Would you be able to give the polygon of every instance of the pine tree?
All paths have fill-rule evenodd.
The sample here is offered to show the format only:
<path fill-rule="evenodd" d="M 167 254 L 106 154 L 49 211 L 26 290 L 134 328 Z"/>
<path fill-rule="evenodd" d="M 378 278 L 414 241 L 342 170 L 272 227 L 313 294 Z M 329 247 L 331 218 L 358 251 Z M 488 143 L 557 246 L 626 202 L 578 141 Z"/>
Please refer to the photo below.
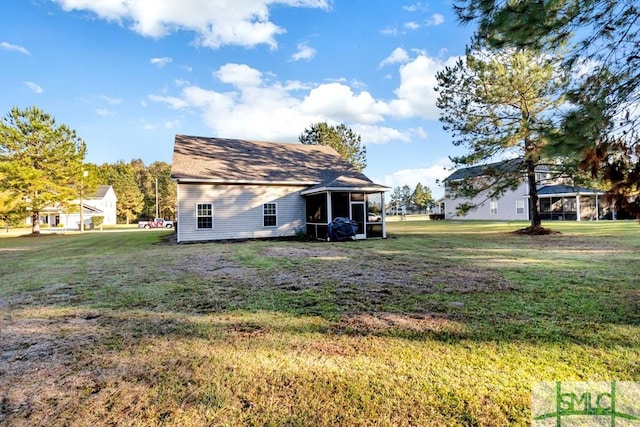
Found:
<path fill-rule="evenodd" d="M 362 171 L 366 166 L 366 147 L 362 144 L 360 135 L 356 134 L 352 129 L 343 124 L 336 126 L 328 125 L 325 121 L 311 125 L 310 129 L 305 129 L 303 133 L 299 136 L 299 143 L 306 144 L 327 145 L 335 149 L 342 157 L 350 162 L 358 171 Z"/>
<path fill-rule="evenodd" d="M 63 204 L 77 197 L 77 192 L 83 177 L 83 162 L 86 150 L 86 146 L 83 140 L 77 136 L 75 131 L 63 124 L 58 126 L 53 117 L 34 106 L 23 110 L 14 108 L 5 116 L 0 124 L 0 185 L 4 190 L 6 200 L 11 200 L 14 207 L 17 199 L 21 200 L 19 209 L 24 213 L 29 212 L 31 216 L 33 234 L 39 234 L 40 213 L 44 208 L 57 204 Z"/>
<path fill-rule="evenodd" d="M 473 177 L 449 184 L 447 189 L 451 195 L 470 199 L 482 193 L 486 200 L 499 197 L 507 190 L 514 189 L 526 178 L 528 185 L 531 229 L 541 228 L 541 220 L 538 207 L 535 168 L 549 161 L 546 155 L 550 136 L 558 132 L 559 123 L 553 119 L 564 101 L 561 95 L 566 79 L 558 70 L 557 64 L 551 55 L 541 56 L 534 51 L 506 49 L 498 51 L 471 51 L 453 67 L 449 67 L 437 74 L 439 96 L 437 101 L 444 129 L 452 133 L 454 146 L 466 146 L 469 150 L 468 154 L 452 158 L 454 164 L 467 167 L 489 163 L 497 157 L 517 157 L 521 162 L 509 162 L 510 167 L 485 168 L 485 176 L 489 179 L 477 179 Z M 459 213 L 478 207 L 469 202 L 458 206 Z"/>

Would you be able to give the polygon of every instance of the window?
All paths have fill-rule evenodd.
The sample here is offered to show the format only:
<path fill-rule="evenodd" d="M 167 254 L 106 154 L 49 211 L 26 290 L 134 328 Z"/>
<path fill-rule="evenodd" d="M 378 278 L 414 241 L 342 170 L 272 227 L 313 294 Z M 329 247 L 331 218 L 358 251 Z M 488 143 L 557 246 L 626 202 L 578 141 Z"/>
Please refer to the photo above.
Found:
<path fill-rule="evenodd" d="M 519 215 L 524 215 L 525 211 L 525 202 L 523 201 L 516 201 L 516 214 Z"/>
<path fill-rule="evenodd" d="M 208 203 L 209 204 L 197 204 L 197 229 L 213 229 L 213 213 L 212 204 Z"/>
<path fill-rule="evenodd" d="M 263 225 L 266 227 L 273 227 L 277 226 L 277 214 L 276 203 L 265 203 L 263 206 Z"/>
<path fill-rule="evenodd" d="M 490 204 L 490 214 L 493 215 L 497 215 L 498 213 L 498 202 L 496 201 L 491 201 Z"/>

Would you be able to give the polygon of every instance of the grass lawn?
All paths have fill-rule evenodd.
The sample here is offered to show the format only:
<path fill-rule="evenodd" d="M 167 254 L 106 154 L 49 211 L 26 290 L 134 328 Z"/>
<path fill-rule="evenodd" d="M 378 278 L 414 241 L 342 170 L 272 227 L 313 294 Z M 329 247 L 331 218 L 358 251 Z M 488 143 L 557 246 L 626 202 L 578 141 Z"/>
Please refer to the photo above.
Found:
<path fill-rule="evenodd" d="M 540 381 L 640 381 L 640 225 L 636 222 L 556 222 L 543 224 L 562 233 L 548 236 L 522 236 L 509 233 L 527 224 L 482 222 L 408 221 L 389 223 L 389 239 L 339 243 L 281 241 L 176 245 L 168 241 L 171 231 L 132 231 L 0 238 L 0 425 L 21 425 L 352 426 L 530 425 L 531 421 L 531 388 Z"/>

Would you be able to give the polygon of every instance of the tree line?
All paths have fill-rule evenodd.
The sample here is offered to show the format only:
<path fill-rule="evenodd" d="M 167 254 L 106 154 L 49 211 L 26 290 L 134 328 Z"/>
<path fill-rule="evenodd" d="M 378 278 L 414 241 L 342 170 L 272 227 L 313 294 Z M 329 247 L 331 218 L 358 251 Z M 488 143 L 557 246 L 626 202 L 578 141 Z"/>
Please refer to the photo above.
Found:
<path fill-rule="evenodd" d="M 113 164 L 105 163 L 101 165 L 85 164 L 86 169 L 95 171 L 95 178 L 92 185 L 112 185 L 118 198 L 117 207 L 118 222 L 127 224 L 142 219 L 149 219 L 157 217 L 172 219 L 176 219 L 176 183 L 171 180 L 171 164 L 164 162 L 156 161 L 147 166 L 141 159 L 135 159 L 127 163 L 121 160 Z"/>
<path fill-rule="evenodd" d="M 147 166 L 139 159 L 99 165 L 85 162 L 86 144 L 71 128 L 64 124 L 58 124 L 52 116 L 33 106 L 23 110 L 14 107 L 0 122 L 0 221 L 8 225 L 16 226 L 23 225 L 27 216 L 31 217 L 32 233 L 39 234 L 40 213 L 48 207 L 56 206 L 69 212 L 78 211 L 79 205 L 73 201 L 83 198 L 89 198 L 95 194 L 99 185 L 112 185 L 118 199 L 117 206 L 118 221 L 128 223 L 141 218 L 153 218 L 157 215 L 174 219 L 176 211 L 176 184 L 170 179 L 171 167 L 167 162 L 155 162 Z"/>
<path fill-rule="evenodd" d="M 416 208 L 420 213 L 426 213 L 437 205 L 429 187 L 420 183 L 418 183 L 412 192 L 409 185 L 398 186 L 394 187 L 390 195 L 390 202 L 389 204 L 392 211 L 395 211 L 403 206 L 408 209 Z"/>

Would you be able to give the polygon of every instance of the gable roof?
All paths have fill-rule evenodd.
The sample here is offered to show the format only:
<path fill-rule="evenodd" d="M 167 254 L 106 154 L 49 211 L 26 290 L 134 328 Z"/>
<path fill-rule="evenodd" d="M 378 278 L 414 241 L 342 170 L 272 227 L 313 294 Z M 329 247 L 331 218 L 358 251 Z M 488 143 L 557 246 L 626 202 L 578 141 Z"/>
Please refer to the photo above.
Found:
<path fill-rule="evenodd" d="M 97 190 L 96 193 L 95 197 L 98 198 L 103 198 L 107 193 L 111 186 L 107 185 L 100 185 Z"/>
<path fill-rule="evenodd" d="M 444 181 L 451 181 L 460 180 L 487 175 L 493 171 L 498 172 L 513 172 L 520 168 L 523 160 L 519 158 L 518 158 L 482 165 L 474 166 L 457 170 L 447 177 Z"/>
<path fill-rule="evenodd" d="M 344 159 L 331 147 L 320 145 L 291 144 L 235 139 L 202 137 L 196 136 L 176 135 L 174 147 L 171 178 L 179 182 L 231 183 L 242 184 L 269 184 L 314 185 L 331 182 L 341 178 L 343 183 L 347 180 L 368 186 L 376 186 L 373 182 Z"/>

